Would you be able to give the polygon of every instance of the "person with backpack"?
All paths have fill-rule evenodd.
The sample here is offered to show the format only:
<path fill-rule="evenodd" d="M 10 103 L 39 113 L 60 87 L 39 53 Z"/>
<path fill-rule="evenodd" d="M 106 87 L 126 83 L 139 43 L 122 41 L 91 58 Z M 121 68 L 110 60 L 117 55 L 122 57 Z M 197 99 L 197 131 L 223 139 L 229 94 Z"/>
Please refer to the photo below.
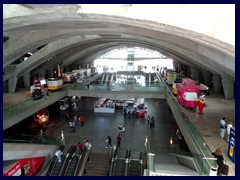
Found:
<path fill-rule="evenodd" d="M 221 148 L 217 148 L 215 151 L 215 152 L 212 153 L 217 160 L 216 159 L 218 167 L 217 174 L 219 176 L 223 175 L 227 175 L 228 173 L 228 169 L 229 169 L 228 165 L 224 164 L 224 157 L 223 157 Z"/>
<path fill-rule="evenodd" d="M 106 147 L 104 148 L 108 148 L 110 146 L 111 149 L 112 147 L 112 141 L 110 136 L 108 136 L 106 142 L 108 143 Z"/>

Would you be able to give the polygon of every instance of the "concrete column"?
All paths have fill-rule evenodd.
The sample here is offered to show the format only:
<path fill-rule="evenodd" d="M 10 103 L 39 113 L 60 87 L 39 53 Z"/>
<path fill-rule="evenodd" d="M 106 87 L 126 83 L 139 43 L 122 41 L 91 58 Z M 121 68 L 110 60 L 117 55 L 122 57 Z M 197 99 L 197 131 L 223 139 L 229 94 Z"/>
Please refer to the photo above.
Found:
<path fill-rule="evenodd" d="M 221 92 L 222 88 L 221 77 L 219 75 L 215 74 L 214 73 L 212 77 L 213 85 L 213 91 L 216 92 Z"/>
<path fill-rule="evenodd" d="M 64 69 L 63 65 L 62 67 L 61 65 L 60 68 L 61 73 L 63 73 Z"/>
<path fill-rule="evenodd" d="M 67 67 L 63 67 L 65 68 L 65 72 L 70 72 L 70 70 L 69 66 L 65 66 Z"/>
<path fill-rule="evenodd" d="M 182 64 L 181 65 L 181 70 L 182 70 L 184 75 L 188 76 L 188 67 L 186 65 Z M 181 72 L 181 71 L 180 70 L 180 72 Z"/>
<path fill-rule="evenodd" d="M 44 71 L 46 70 L 43 70 L 38 72 L 39 77 L 45 77 L 46 72 Z"/>
<path fill-rule="evenodd" d="M 189 66 L 187 66 L 187 73 L 184 75 L 191 77 L 191 67 Z"/>
<path fill-rule="evenodd" d="M 225 76 L 221 76 L 222 78 L 222 84 L 224 93 L 225 99 L 234 99 L 234 81 Z"/>
<path fill-rule="evenodd" d="M 202 80 L 203 84 L 209 87 L 209 89 L 212 88 L 212 76 L 211 72 L 204 70 L 202 71 L 203 81 Z"/>
<path fill-rule="evenodd" d="M 48 77 L 50 78 L 54 77 L 54 72 L 53 68 L 49 68 L 47 71 Z"/>
<path fill-rule="evenodd" d="M 24 87 L 28 89 L 30 88 L 30 73 L 26 73 L 28 74 L 24 74 L 23 77 Z"/>
<path fill-rule="evenodd" d="M 8 79 L 8 92 L 10 93 L 14 93 L 16 90 L 16 86 L 18 78 L 18 77 L 14 75 L 12 76 Z"/>
<path fill-rule="evenodd" d="M 191 78 L 196 81 L 199 81 L 199 72 L 196 68 L 190 67 L 191 74 Z"/>

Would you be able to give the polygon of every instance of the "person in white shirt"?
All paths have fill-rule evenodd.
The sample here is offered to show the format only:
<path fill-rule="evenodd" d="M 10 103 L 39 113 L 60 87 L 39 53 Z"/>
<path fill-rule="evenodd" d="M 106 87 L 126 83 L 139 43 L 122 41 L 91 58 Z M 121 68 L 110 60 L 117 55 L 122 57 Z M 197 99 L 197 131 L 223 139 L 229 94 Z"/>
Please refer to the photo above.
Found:
<path fill-rule="evenodd" d="M 91 147 L 92 147 L 91 143 L 87 138 L 85 141 L 84 139 L 84 144 L 88 151 L 91 152 Z M 90 162 L 90 159 L 88 155 L 87 163 L 88 162 Z"/>
<path fill-rule="evenodd" d="M 220 137 L 223 139 L 225 139 L 226 125 L 226 119 L 224 116 L 220 121 Z"/>
<path fill-rule="evenodd" d="M 230 132 L 231 128 L 233 128 L 233 125 L 232 124 L 234 123 L 230 122 L 229 122 L 227 126 L 227 133 L 228 137 L 227 142 L 229 142 Z"/>
<path fill-rule="evenodd" d="M 55 156 L 57 157 L 58 162 L 61 162 L 61 156 L 63 152 L 59 149 L 55 152 Z"/>

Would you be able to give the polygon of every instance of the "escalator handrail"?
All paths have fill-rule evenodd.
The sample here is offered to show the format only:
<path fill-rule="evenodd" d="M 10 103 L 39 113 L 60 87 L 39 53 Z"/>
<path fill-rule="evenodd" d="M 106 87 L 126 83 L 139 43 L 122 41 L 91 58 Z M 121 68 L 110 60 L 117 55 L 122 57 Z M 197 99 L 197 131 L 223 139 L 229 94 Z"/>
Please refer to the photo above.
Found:
<path fill-rule="evenodd" d="M 111 155 L 111 160 L 110 164 L 111 162 L 110 169 L 109 176 L 112 176 L 115 169 L 114 167 L 116 166 L 116 162 L 118 157 L 117 154 L 117 149 L 118 148 L 114 149 L 112 154 L 114 155 L 112 157 Z"/>
<path fill-rule="evenodd" d="M 75 157 L 76 156 L 76 152 L 74 152 L 70 158 L 70 159 L 66 165 L 67 166 L 63 169 L 65 169 L 63 173 L 62 171 L 62 176 L 66 176 L 67 173 L 70 166 L 70 165 Z"/>
<path fill-rule="evenodd" d="M 81 163 L 80 165 L 81 160 L 86 152 L 88 150 L 86 149 L 88 148 L 84 147 L 80 155 L 75 169 L 73 177 L 74 176 L 76 176 L 78 172 L 79 168 L 80 166 L 81 168 Z"/>
<path fill-rule="evenodd" d="M 68 163 L 65 169 L 66 169 L 63 174 L 63 176 L 66 176 L 68 172 L 70 165 L 72 161 L 76 156 L 76 152 L 77 154 L 76 150 L 71 156 L 69 161 L 68 162 Z M 74 173 L 75 173 L 78 166 L 78 164 L 81 158 L 82 154 L 83 153 L 81 153 L 77 161 L 77 163 Z"/>
<path fill-rule="evenodd" d="M 56 165 L 57 161 L 57 159 L 55 155 L 55 153 L 54 151 L 53 157 L 48 168 L 48 170 L 45 176 L 50 176 L 51 175 L 53 170 Z M 64 147 L 66 146 L 63 145 L 59 148 L 57 149 L 62 149 L 60 150 L 64 151 Z"/>
<path fill-rule="evenodd" d="M 140 151 L 139 164 L 139 176 L 142 176 L 143 172 L 143 151 Z"/>
<path fill-rule="evenodd" d="M 125 160 L 125 165 L 124 176 L 128 176 L 129 174 L 130 165 L 131 159 L 131 150 L 128 149 L 126 153 Z"/>
<path fill-rule="evenodd" d="M 89 150 L 86 148 L 83 153 L 79 162 L 79 164 L 76 169 L 77 169 L 75 174 L 77 175 L 75 176 L 83 176 L 85 168 L 86 168 L 88 156 L 89 156 L 90 150 Z"/>
<path fill-rule="evenodd" d="M 68 151 L 66 155 L 65 159 L 61 167 L 59 174 L 59 176 L 62 176 L 65 172 L 66 171 L 66 167 L 67 167 L 72 156 L 72 153 L 73 155 L 76 151 L 76 146 L 72 145 Z"/>
<path fill-rule="evenodd" d="M 56 160 L 56 156 L 54 155 L 52 159 L 48 168 L 48 170 L 45 176 L 50 176 L 50 174 L 51 174 L 56 162 L 55 158 Z"/>

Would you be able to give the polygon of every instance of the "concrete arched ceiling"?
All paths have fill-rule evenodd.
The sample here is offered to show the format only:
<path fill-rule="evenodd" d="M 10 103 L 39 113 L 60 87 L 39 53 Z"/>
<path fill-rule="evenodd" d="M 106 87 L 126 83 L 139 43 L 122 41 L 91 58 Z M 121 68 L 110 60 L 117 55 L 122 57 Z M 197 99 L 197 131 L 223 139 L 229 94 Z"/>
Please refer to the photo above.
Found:
<path fill-rule="evenodd" d="M 234 46 L 202 34 L 168 25 L 144 20 L 139 20 L 115 16 L 111 16 L 95 14 L 87 14 L 79 13 L 77 9 L 72 8 L 48 9 L 36 9 L 32 8 L 30 13 L 21 14 L 21 16 L 16 13 L 14 17 L 4 18 L 3 23 L 3 35 L 10 38 L 3 43 L 3 52 L 4 58 L 3 62 L 4 72 L 4 81 L 13 75 L 21 76 L 32 71 L 36 71 L 35 69 L 41 65 L 43 69 L 47 69 L 48 65 L 47 58 L 55 56 L 51 66 L 55 63 L 67 66 L 77 62 L 81 63 L 89 62 L 99 55 L 115 48 L 126 46 L 140 46 L 159 51 L 184 64 L 198 68 L 208 70 L 214 73 L 230 77 L 231 79 L 235 80 L 235 51 Z M 47 45 L 32 55 L 28 60 L 18 65 L 11 65 L 16 59 L 25 53 L 43 45 Z"/>

